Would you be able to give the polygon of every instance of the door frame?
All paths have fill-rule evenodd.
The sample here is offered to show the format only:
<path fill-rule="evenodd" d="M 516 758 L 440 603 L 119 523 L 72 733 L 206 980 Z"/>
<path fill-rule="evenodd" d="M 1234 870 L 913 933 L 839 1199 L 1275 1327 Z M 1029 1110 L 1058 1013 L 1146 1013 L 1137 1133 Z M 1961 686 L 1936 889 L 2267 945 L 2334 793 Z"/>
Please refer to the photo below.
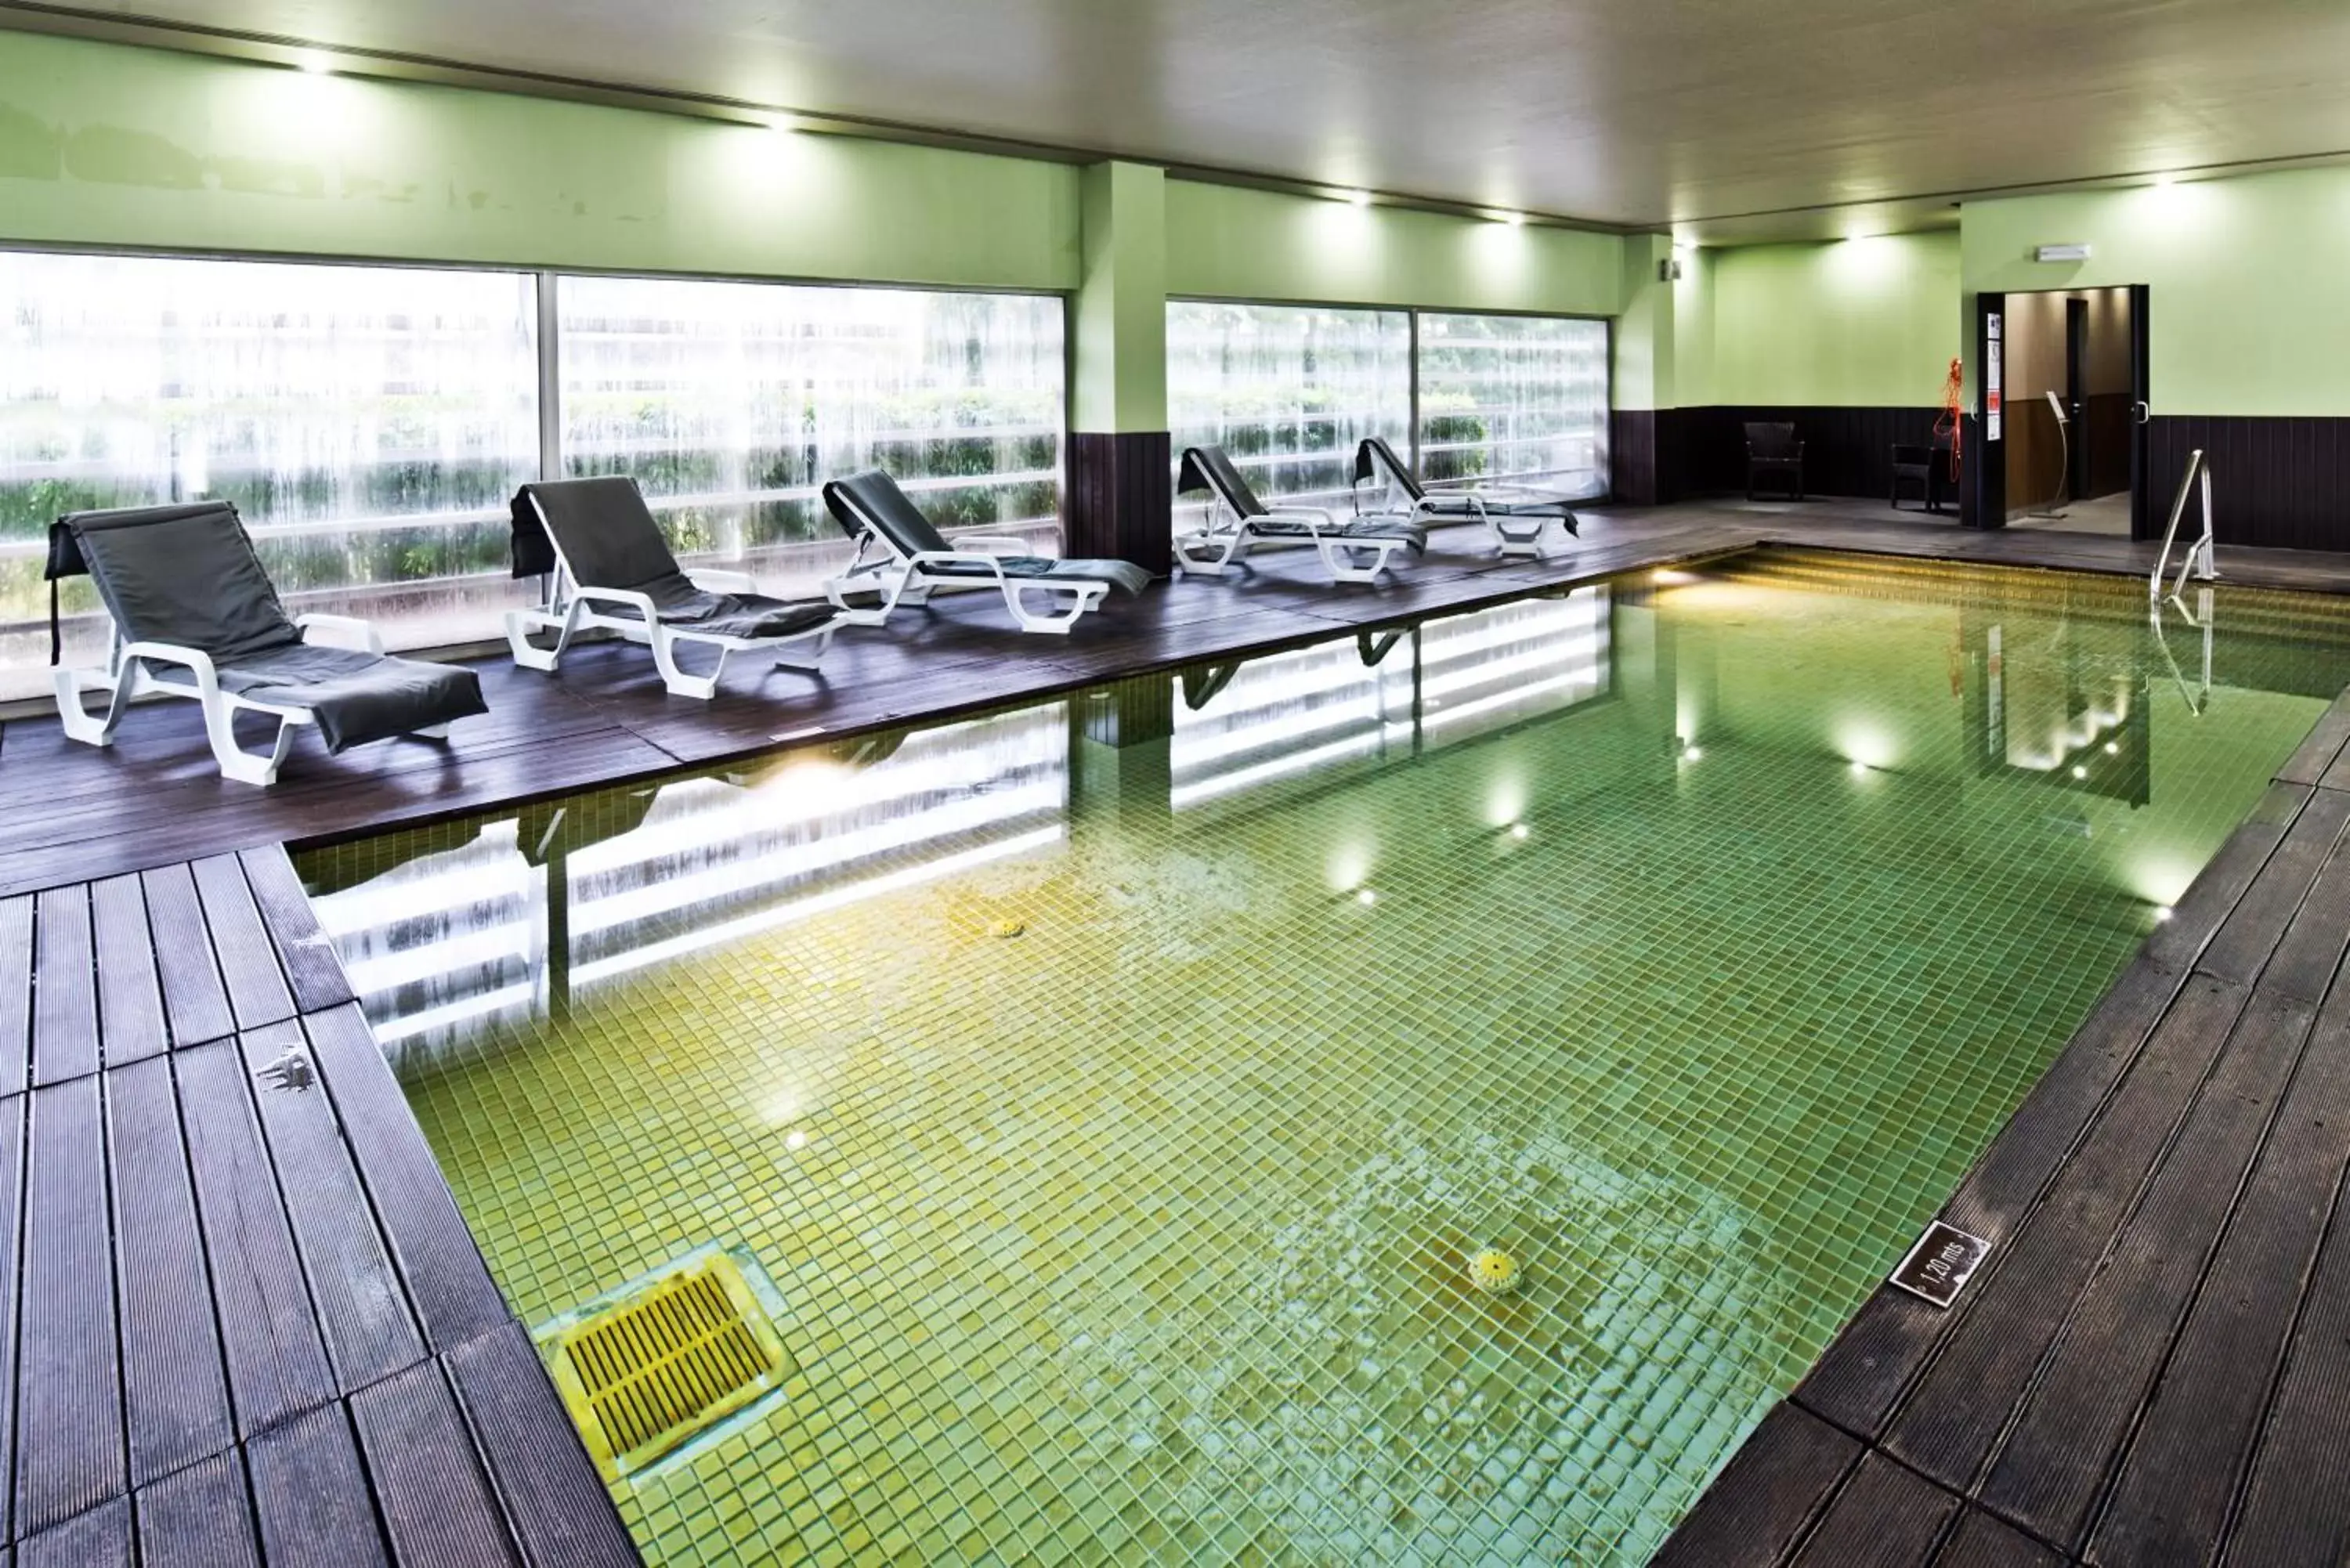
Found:
<path fill-rule="evenodd" d="M 2006 295 L 2002 292 L 1977 293 L 1973 315 L 1972 345 L 1976 372 L 1973 404 L 1967 417 L 1966 450 L 1961 467 L 1960 521 L 1963 526 L 1988 529 L 2006 527 L 2006 503 L 2003 391 Z"/>

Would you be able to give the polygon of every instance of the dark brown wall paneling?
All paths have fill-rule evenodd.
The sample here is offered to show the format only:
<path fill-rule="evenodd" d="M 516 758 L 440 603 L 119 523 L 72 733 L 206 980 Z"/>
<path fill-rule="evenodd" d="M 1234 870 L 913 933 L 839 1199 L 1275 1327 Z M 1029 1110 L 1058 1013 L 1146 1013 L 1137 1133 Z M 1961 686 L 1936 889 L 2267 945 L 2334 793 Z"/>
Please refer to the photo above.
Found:
<path fill-rule="evenodd" d="M 2165 520 L 2190 451 L 2201 447 L 2212 467 L 2218 539 L 2221 544 L 2338 551 L 2350 550 L 2350 419 L 2318 417 L 2157 416 L 2150 425 L 2150 503 L 2158 529 Z M 2181 534 L 2197 533 L 2200 518 L 2191 508 Z"/>
<path fill-rule="evenodd" d="M 1114 433 L 1076 432 L 1070 436 L 1064 537 L 1066 554 L 1072 557 L 1126 559 L 1162 576 L 1172 569 L 1172 474 L 1170 438 L 1167 431 Z"/>
<path fill-rule="evenodd" d="M 1939 410 L 1932 408 L 1766 406 L 1715 406 L 1680 411 L 1690 419 L 1686 432 L 1686 493 L 1745 492 L 1744 424 L 1751 421 L 1793 421 L 1805 445 L 1804 482 L 1808 494 L 1882 498 L 1889 493 L 1893 444 L 1929 444 Z"/>

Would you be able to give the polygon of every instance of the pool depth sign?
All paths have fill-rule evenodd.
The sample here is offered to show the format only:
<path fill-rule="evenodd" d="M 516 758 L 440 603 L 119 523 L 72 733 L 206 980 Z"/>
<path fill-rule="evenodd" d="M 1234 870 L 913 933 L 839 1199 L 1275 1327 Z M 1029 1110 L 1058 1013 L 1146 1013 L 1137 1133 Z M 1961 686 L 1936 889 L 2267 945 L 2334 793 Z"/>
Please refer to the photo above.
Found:
<path fill-rule="evenodd" d="M 1939 1220 L 1934 1221 L 1889 1277 L 1891 1283 L 1943 1309 L 1951 1304 L 1988 1253 L 1991 1242 Z"/>

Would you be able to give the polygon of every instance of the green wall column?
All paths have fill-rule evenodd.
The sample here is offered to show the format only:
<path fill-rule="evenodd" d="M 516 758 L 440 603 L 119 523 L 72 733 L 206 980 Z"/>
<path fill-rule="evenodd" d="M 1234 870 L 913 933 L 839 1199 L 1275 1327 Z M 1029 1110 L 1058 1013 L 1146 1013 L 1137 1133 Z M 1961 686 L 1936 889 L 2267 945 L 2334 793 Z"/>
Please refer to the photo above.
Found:
<path fill-rule="evenodd" d="M 1166 391 L 1167 213 L 1165 171 L 1153 166 L 1113 161 L 1087 167 L 1080 175 L 1081 269 L 1074 312 L 1074 386 L 1065 528 L 1068 553 L 1073 556 L 1125 559 L 1161 574 L 1171 568 L 1171 467 Z"/>
<path fill-rule="evenodd" d="M 1676 498 L 1679 462 L 1674 388 L 1679 356 L 1676 346 L 1677 289 L 1665 272 L 1673 256 L 1671 238 L 1665 234 L 1627 235 L 1623 243 L 1620 286 L 1622 304 L 1612 336 L 1610 466 L 1614 498 L 1634 504 L 1651 504 Z"/>

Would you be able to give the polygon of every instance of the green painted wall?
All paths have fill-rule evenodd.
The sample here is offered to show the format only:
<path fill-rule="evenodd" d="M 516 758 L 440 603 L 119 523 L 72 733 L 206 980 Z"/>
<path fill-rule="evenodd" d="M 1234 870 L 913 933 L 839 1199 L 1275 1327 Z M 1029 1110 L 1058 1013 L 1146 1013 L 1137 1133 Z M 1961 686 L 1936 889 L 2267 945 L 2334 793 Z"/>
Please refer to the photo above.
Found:
<path fill-rule="evenodd" d="M 2179 415 L 2350 416 L 2350 169 L 2324 169 L 2111 191 L 1968 203 L 1962 213 L 1964 294 L 2137 284 L 2150 285 L 2151 403 L 2157 413 Z M 2031 259 L 2038 244 L 2089 243 L 2093 254 L 2087 263 L 2046 265 Z"/>
<path fill-rule="evenodd" d="M 1831 243 L 1730 247 L 1711 254 L 1712 384 L 1709 401 L 1727 405 L 1926 407 L 1939 403 L 1949 360 L 1960 353 L 1960 240 L 1953 231 Z"/>
<path fill-rule="evenodd" d="M 1675 371 L 1674 387 L 1676 407 L 1703 407 L 1716 403 L 1714 281 L 1715 252 L 1691 248 L 1679 253 L 1683 275 L 1673 289 Z"/>
<path fill-rule="evenodd" d="M 1086 168 L 1081 181 L 1082 275 L 1074 315 L 1073 428 L 1081 431 L 1116 433 L 1167 430 L 1165 174 L 1156 166 L 1112 161 Z"/>
<path fill-rule="evenodd" d="M 1079 282 L 1079 170 L 1071 166 L 754 128 L 509 95 L 319 76 L 168 52 L 0 32 L 0 240 L 899 282 L 1068 291 Z"/>
<path fill-rule="evenodd" d="M 1167 185 L 1168 291 L 1178 296 L 1329 302 L 1614 317 L 1622 306 L 1623 240 L 1619 236 L 1539 226 L 1515 228 L 1498 223 L 1171 179 Z"/>
<path fill-rule="evenodd" d="M 1658 234 L 1627 236 L 1622 242 L 1620 274 L 1621 308 L 1611 337 L 1611 401 L 1614 408 L 1631 410 L 1668 409 L 1681 406 L 1677 394 L 1678 287 L 1660 277 L 1661 265 L 1673 254 L 1669 237 Z"/>

